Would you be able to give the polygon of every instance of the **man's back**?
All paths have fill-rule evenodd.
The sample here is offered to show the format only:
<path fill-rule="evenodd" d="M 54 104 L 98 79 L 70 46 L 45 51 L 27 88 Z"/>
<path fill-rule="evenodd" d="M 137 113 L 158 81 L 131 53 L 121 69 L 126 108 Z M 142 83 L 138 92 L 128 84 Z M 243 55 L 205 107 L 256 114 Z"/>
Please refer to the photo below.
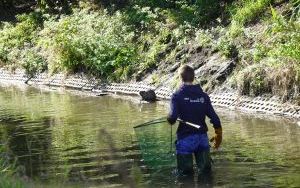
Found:
<path fill-rule="evenodd" d="M 180 138 L 184 137 L 190 134 L 199 133 L 207 133 L 207 126 L 205 122 L 205 117 L 208 116 L 211 118 L 212 122 L 216 127 L 220 126 L 220 121 L 213 109 L 209 98 L 207 94 L 203 92 L 199 85 L 182 85 L 179 90 L 174 93 L 172 97 L 171 104 L 171 112 L 170 117 L 175 119 L 179 118 L 185 121 L 200 125 L 201 127 L 200 129 L 192 128 L 194 127 L 187 126 L 182 123 L 181 122 L 179 126 L 177 132 L 177 136 Z"/>

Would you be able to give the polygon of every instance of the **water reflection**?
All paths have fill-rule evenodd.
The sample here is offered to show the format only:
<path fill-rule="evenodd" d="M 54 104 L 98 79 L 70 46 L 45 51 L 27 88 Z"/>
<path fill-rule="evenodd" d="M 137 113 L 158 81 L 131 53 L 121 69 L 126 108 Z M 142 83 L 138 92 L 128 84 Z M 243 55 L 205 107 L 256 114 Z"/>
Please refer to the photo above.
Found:
<path fill-rule="evenodd" d="M 22 176 L 35 176 L 41 174 L 38 170 L 44 163 L 43 161 L 48 158 L 48 151 L 51 144 L 51 133 L 49 129 L 51 121 L 51 118 L 44 117 L 38 122 L 34 121 L 30 121 L 26 122 L 25 117 L 21 116 L 17 116 L 13 118 L 11 117 L 2 119 L 1 133 L 2 139 L 0 140 L 5 140 L 10 152 L 12 156 L 17 156 L 20 164 L 19 168 L 24 170 L 20 172 Z"/>
<path fill-rule="evenodd" d="M 0 142 L 6 146 L 6 152 L 18 158 L 19 172 L 22 176 L 28 176 L 40 184 L 53 186 L 62 185 L 78 186 L 149 187 L 268 187 L 295 187 L 300 186 L 299 177 L 300 166 L 299 149 L 299 127 L 282 120 L 272 121 L 227 111 L 223 109 L 219 109 L 224 129 L 224 139 L 222 151 L 211 153 L 214 161 L 212 174 L 202 175 L 196 174 L 192 177 L 178 179 L 172 172 L 176 166 L 174 146 L 171 147 L 171 134 L 170 126 L 164 123 L 135 130 L 133 126 L 146 121 L 167 115 L 165 107 L 154 104 L 137 104 L 129 101 L 107 97 L 92 97 L 68 94 L 68 92 L 51 92 L 29 88 L 21 90 L 13 87 L 0 88 Z M 172 143 L 175 139 L 175 126 L 173 130 Z"/>

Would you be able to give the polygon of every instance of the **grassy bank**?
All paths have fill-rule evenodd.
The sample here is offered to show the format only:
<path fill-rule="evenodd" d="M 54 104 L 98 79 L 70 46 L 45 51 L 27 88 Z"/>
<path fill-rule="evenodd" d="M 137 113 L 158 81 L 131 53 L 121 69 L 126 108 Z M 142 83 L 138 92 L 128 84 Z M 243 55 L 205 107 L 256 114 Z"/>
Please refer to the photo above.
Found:
<path fill-rule="evenodd" d="M 284 1 L 280 0 L 254 0 L 212 1 L 202 0 L 188 1 L 184 0 L 176 1 L 158 0 L 160 1 L 133 0 L 131 1 L 91 1 L 77 1 L 71 5 L 57 5 L 37 4 L 31 13 L 17 15 L 17 22 L 2 22 L 0 33 L 0 64 L 13 69 L 20 67 L 25 68 L 30 76 L 36 72 L 47 70 L 51 73 L 61 71 L 69 73 L 82 72 L 111 81 L 121 82 L 139 79 L 146 74 L 167 66 L 173 66 L 176 62 L 187 63 L 191 60 L 187 49 L 198 48 L 206 48 L 215 53 L 220 53 L 227 59 L 231 59 L 237 62 L 235 69 L 228 80 L 232 87 L 238 89 L 241 94 L 249 95 L 274 94 L 281 96 L 283 100 L 294 99 L 298 100 L 300 79 L 300 33 L 299 0 Z M 154 82 L 160 81 L 154 78 Z"/>

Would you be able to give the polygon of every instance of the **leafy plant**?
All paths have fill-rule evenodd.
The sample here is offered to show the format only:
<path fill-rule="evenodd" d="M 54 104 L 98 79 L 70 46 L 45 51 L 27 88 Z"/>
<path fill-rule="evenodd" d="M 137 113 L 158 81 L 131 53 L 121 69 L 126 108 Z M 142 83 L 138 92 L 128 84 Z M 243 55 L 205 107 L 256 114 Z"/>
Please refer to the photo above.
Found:
<path fill-rule="evenodd" d="M 136 49 L 131 41 L 132 35 L 128 30 L 128 28 L 122 22 L 122 18 L 120 14 L 110 16 L 105 12 L 101 14 L 95 12 L 88 14 L 83 10 L 76 10 L 72 16 L 64 17 L 57 22 L 52 20 L 45 23 L 45 28 L 42 33 L 43 39 L 39 42 L 44 50 L 45 57 L 50 65 L 52 71 L 57 69 L 75 72 L 81 71 L 95 75 L 104 78 L 111 78 L 119 80 L 119 77 L 112 74 L 121 75 L 120 79 L 127 77 L 122 74 L 126 74 L 130 73 L 128 66 L 130 66 L 135 63 L 137 58 Z M 54 52 L 55 56 L 50 58 L 53 54 L 51 53 Z"/>
<path fill-rule="evenodd" d="M 21 57 L 20 57 L 23 52 L 23 56 L 27 56 L 23 51 L 24 49 L 33 47 L 36 43 L 36 37 L 38 32 L 41 28 L 43 24 L 43 16 L 38 12 L 34 12 L 27 15 L 22 15 L 18 16 L 18 22 L 16 25 L 10 24 L 5 24 L 2 30 L 0 30 L 0 61 L 2 65 L 6 65 L 15 64 L 19 62 Z"/>
<path fill-rule="evenodd" d="M 47 65 L 45 61 L 42 56 L 38 54 L 39 53 L 32 49 L 28 49 L 23 51 L 24 57 L 21 57 L 22 61 L 21 63 L 23 68 L 26 70 L 27 75 L 32 76 L 38 72 L 42 72 L 46 70 L 47 70 Z"/>
<path fill-rule="evenodd" d="M 201 30 L 201 29 L 197 31 L 196 34 L 195 40 L 197 41 L 200 46 L 205 47 L 209 47 L 213 44 L 211 44 L 213 41 L 213 37 L 211 33 L 210 34 L 208 30 Z"/>
<path fill-rule="evenodd" d="M 217 44 L 217 48 L 225 57 L 230 58 L 236 58 L 238 54 L 238 51 L 234 43 L 231 39 L 228 39 L 225 37 L 219 40 Z"/>

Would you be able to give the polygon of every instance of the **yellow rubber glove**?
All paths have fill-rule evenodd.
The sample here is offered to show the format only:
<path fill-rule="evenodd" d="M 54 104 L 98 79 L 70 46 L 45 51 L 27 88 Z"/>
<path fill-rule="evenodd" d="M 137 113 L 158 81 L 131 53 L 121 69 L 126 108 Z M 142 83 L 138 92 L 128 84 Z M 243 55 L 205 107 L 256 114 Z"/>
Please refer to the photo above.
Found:
<path fill-rule="evenodd" d="M 216 149 L 218 149 L 222 141 L 222 128 L 216 128 L 215 131 L 215 136 L 210 139 L 210 142 L 214 142 L 213 148 Z"/>

